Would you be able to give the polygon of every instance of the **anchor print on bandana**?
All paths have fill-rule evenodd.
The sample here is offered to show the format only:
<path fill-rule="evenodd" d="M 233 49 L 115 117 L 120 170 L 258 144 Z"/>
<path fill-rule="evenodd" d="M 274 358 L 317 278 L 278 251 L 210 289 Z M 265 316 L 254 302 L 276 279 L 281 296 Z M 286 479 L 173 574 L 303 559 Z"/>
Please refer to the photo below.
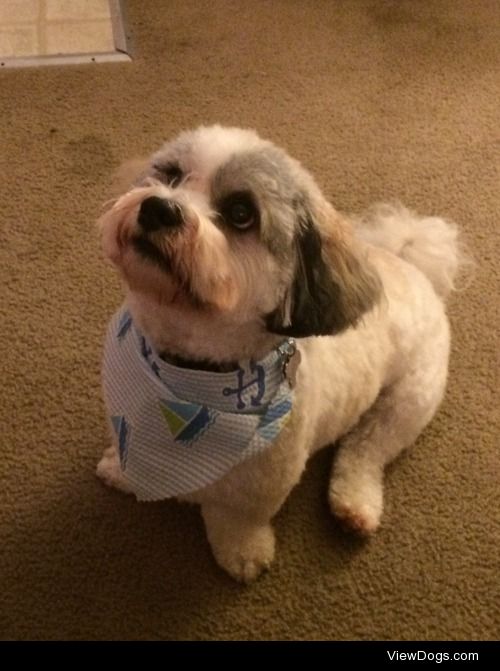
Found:
<path fill-rule="evenodd" d="M 250 397 L 250 406 L 257 407 L 261 405 L 261 401 L 265 392 L 265 367 L 250 361 L 249 371 L 239 368 L 237 372 L 237 387 L 233 388 L 229 387 L 224 388 L 222 392 L 224 396 L 236 395 L 237 402 L 236 407 L 237 410 L 242 410 L 246 408 L 248 404 L 242 398 L 245 391 L 256 386 L 256 393 Z M 248 373 L 255 376 L 246 383 L 245 377 Z"/>

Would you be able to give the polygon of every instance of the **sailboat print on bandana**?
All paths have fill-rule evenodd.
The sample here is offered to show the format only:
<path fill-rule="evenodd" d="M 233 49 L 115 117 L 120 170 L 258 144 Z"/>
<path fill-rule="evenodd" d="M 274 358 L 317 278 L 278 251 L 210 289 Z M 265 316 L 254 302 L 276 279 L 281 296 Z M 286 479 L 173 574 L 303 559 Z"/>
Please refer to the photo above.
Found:
<path fill-rule="evenodd" d="M 129 431 L 129 426 L 124 416 L 118 415 L 113 415 L 111 418 L 112 425 L 117 437 L 120 460 L 122 468 L 125 468 L 127 459 Z"/>
<path fill-rule="evenodd" d="M 162 399 L 159 401 L 160 409 L 173 437 L 175 441 L 180 441 L 189 445 L 196 441 L 215 421 L 217 415 L 216 411 L 210 409 L 206 406 L 192 403 L 186 403 Z"/>

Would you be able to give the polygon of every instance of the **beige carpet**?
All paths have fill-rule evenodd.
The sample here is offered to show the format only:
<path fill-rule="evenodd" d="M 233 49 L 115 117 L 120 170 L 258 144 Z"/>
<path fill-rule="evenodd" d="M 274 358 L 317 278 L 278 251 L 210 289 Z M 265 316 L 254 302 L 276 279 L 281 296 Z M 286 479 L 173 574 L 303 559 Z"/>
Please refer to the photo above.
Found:
<path fill-rule="evenodd" d="M 0 71 L 0 264 L 1 392 L 0 415 L 0 636 L 5 639 L 495 639 L 500 630 L 499 408 L 498 305 L 500 6 L 497 0 L 244 0 L 145 2 L 126 2 L 134 63 Z M 151 151 L 167 136 L 205 121 L 254 127 L 304 161 L 339 208 L 355 211 L 378 199 L 400 198 L 409 206 L 455 219 L 464 229 L 479 264 L 474 284 L 449 304 L 454 337 L 448 394 L 439 414 L 414 447 L 388 470 L 384 523 L 377 536 L 365 544 L 342 532 L 328 513 L 326 495 L 332 448 L 318 455 L 276 520 L 279 551 L 272 571 L 249 589 L 232 582 L 214 564 L 197 510 L 170 502 L 144 506 L 103 487 L 94 476 L 95 464 L 107 440 L 100 394 L 100 355 L 106 321 L 121 299 L 118 280 L 101 259 L 94 223 L 106 194 L 106 180 L 121 159 Z"/>

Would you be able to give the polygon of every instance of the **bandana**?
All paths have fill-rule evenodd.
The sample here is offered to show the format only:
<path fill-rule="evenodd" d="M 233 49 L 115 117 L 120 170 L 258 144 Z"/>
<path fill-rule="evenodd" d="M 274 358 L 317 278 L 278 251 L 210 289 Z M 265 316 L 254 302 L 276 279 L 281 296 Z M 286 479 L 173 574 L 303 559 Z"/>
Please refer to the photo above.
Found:
<path fill-rule="evenodd" d="M 237 370 L 226 373 L 186 369 L 165 362 L 137 328 L 127 310 L 123 307 L 111 320 L 106 339 L 103 366 L 103 384 L 105 401 L 118 446 L 122 471 L 137 498 L 142 501 L 152 501 L 190 493 L 217 481 L 240 462 L 263 451 L 274 442 L 290 417 L 292 405 L 292 392 L 284 372 L 295 351 L 295 343 L 291 338 L 260 361 L 239 362 Z"/>

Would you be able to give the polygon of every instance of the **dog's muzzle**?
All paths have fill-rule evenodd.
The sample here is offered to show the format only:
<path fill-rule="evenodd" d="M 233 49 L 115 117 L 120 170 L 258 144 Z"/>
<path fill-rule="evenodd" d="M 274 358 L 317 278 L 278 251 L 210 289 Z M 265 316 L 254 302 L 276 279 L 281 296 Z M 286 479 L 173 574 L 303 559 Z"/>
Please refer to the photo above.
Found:
<path fill-rule="evenodd" d="M 142 201 L 139 211 L 137 222 L 140 228 L 146 233 L 150 233 L 155 231 L 172 229 L 180 227 L 183 222 L 182 210 L 178 204 L 172 201 L 155 196 L 151 196 Z"/>

